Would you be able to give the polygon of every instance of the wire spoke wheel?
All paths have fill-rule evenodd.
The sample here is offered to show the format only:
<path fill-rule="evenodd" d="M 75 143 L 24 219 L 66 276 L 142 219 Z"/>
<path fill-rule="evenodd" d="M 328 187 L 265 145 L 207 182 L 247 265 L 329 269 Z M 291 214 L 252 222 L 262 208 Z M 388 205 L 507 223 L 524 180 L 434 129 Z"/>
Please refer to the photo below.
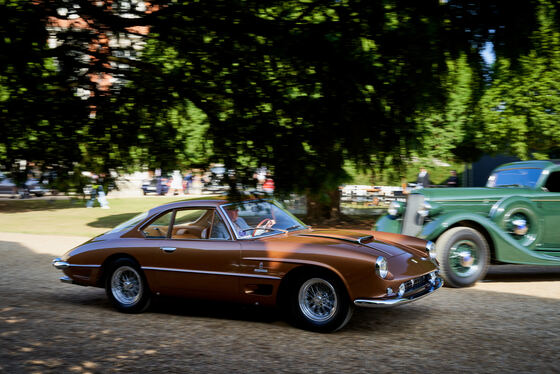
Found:
<path fill-rule="evenodd" d="M 133 268 L 129 266 L 121 266 L 113 272 L 111 279 L 111 291 L 114 297 L 117 301 L 125 306 L 131 306 L 136 304 L 142 298 L 143 290 L 142 279 L 137 271 Z"/>
<path fill-rule="evenodd" d="M 298 299 L 299 306 L 301 311 L 305 317 L 314 322 L 320 323 L 327 321 L 333 317 L 337 311 L 339 303 L 335 288 L 327 281 L 320 278 L 311 278 L 302 284 L 299 290 Z"/>

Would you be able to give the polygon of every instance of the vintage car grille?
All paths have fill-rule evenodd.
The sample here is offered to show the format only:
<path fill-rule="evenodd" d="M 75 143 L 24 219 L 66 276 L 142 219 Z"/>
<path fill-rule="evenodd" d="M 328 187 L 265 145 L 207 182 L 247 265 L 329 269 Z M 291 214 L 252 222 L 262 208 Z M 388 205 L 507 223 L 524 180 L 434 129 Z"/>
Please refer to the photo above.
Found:
<path fill-rule="evenodd" d="M 417 212 L 423 203 L 424 201 L 424 196 L 420 194 L 410 194 L 407 199 L 407 204 L 403 222 L 402 230 L 402 234 L 406 235 L 415 236 L 419 234 L 421 230 L 423 223 L 423 218 Z"/>
<path fill-rule="evenodd" d="M 418 290 L 423 289 L 429 284 L 430 275 L 428 274 L 423 276 L 409 280 L 405 282 L 405 291 L 404 295 L 408 295 Z"/>

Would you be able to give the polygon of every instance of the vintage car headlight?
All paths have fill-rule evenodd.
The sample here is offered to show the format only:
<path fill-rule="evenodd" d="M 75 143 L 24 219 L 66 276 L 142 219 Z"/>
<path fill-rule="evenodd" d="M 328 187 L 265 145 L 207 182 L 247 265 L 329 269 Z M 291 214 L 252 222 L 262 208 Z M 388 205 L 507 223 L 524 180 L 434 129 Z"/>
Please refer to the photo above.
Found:
<path fill-rule="evenodd" d="M 441 207 L 437 204 L 426 201 L 425 201 L 417 212 L 421 217 L 424 217 L 433 216 L 437 214 L 441 211 Z"/>
<path fill-rule="evenodd" d="M 388 273 L 387 261 L 386 260 L 383 256 L 379 256 L 376 261 L 375 265 L 375 269 L 376 273 L 380 278 L 384 279 L 387 277 Z"/>
<path fill-rule="evenodd" d="M 430 211 L 433 207 L 432 206 L 429 202 L 424 202 L 420 209 L 418 210 L 418 214 L 423 217 L 425 217 L 429 216 L 430 212 Z"/>
<path fill-rule="evenodd" d="M 397 201 L 392 201 L 389 206 L 387 210 L 388 214 L 392 217 L 395 218 L 399 216 L 403 213 L 404 209 L 404 207 L 402 203 Z"/>
<path fill-rule="evenodd" d="M 429 257 L 431 260 L 435 260 L 437 255 L 435 243 L 428 241 L 426 244 L 426 250 L 428 253 Z"/>

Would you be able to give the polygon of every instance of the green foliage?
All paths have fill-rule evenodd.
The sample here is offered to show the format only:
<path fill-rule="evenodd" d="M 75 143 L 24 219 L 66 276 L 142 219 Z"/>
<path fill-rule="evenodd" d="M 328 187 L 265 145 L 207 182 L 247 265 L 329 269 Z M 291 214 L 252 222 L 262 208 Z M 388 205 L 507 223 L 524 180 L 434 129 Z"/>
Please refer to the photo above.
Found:
<path fill-rule="evenodd" d="M 535 155 L 540 158 L 546 157 L 546 152 L 557 149 L 560 145 L 560 30 L 556 21 L 558 15 L 554 7 L 548 1 L 540 1 L 537 15 L 539 28 L 533 32 L 530 38 L 530 50 L 516 59 L 515 64 L 508 58 L 497 59 L 493 80 L 480 102 L 480 109 L 483 119 L 483 126 L 477 134 L 477 140 L 480 148 L 492 152 L 506 151 L 523 159 L 527 159 Z"/>
<path fill-rule="evenodd" d="M 67 0 L 23 1 L 0 2 L 0 131 L 0 162 L 8 167 L 20 158 L 64 171 L 153 168 L 171 169 L 201 167 L 217 161 L 237 171 L 236 181 L 249 181 L 256 167 L 265 165 L 273 172 L 279 192 L 301 192 L 319 204 L 336 204 L 332 193 L 342 183 L 358 178 L 380 184 L 414 180 L 418 166 L 413 159 L 429 167 L 435 182 L 444 181 L 449 170 L 430 163 L 439 158 L 456 167 L 487 152 L 510 152 L 523 157 L 545 157 L 550 150 L 559 147 L 558 105 L 559 61 L 558 3 L 539 0 L 526 2 L 454 0 L 439 2 L 289 0 L 279 2 L 215 0 L 189 1 L 154 0 L 148 3 L 119 0 L 106 3 Z M 484 66 L 479 52 L 488 41 L 494 44 L 497 60 L 493 67 Z M 71 23 L 73 27 L 45 27 Z M 113 77 L 110 84 L 99 78 Z"/>

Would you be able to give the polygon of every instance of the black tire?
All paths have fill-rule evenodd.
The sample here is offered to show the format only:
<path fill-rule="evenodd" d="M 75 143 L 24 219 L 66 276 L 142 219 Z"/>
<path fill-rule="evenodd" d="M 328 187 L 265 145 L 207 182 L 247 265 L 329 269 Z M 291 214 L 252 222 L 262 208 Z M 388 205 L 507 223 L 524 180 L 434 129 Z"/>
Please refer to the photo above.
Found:
<path fill-rule="evenodd" d="M 325 333 L 337 331 L 346 325 L 352 316 L 353 311 L 353 307 L 349 300 L 345 287 L 337 277 L 326 272 L 316 272 L 299 277 L 292 282 L 289 288 L 285 299 L 287 312 L 289 313 L 290 322 L 296 326 L 308 330 Z M 318 298 L 312 298 L 313 294 Z"/>
<path fill-rule="evenodd" d="M 436 243 L 437 256 L 440 266 L 440 273 L 444 279 L 446 285 L 453 287 L 466 287 L 471 286 L 486 275 L 490 259 L 490 253 L 488 244 L 484 236 L 474 229 L 467 227 L 456 227 L 447 231 L 439 237 Z"/>
<path fill-rule="evenodd" d="M 105 281 L 105 287 L 107 296 L 116 309 L 122 312 L 129 313 L 141 313 L 149 307 L 151 299 L 150 291 L 145 277 L 143 273 L 136 262 L 128 258 L 120 258 L 110 264 Z"/>

